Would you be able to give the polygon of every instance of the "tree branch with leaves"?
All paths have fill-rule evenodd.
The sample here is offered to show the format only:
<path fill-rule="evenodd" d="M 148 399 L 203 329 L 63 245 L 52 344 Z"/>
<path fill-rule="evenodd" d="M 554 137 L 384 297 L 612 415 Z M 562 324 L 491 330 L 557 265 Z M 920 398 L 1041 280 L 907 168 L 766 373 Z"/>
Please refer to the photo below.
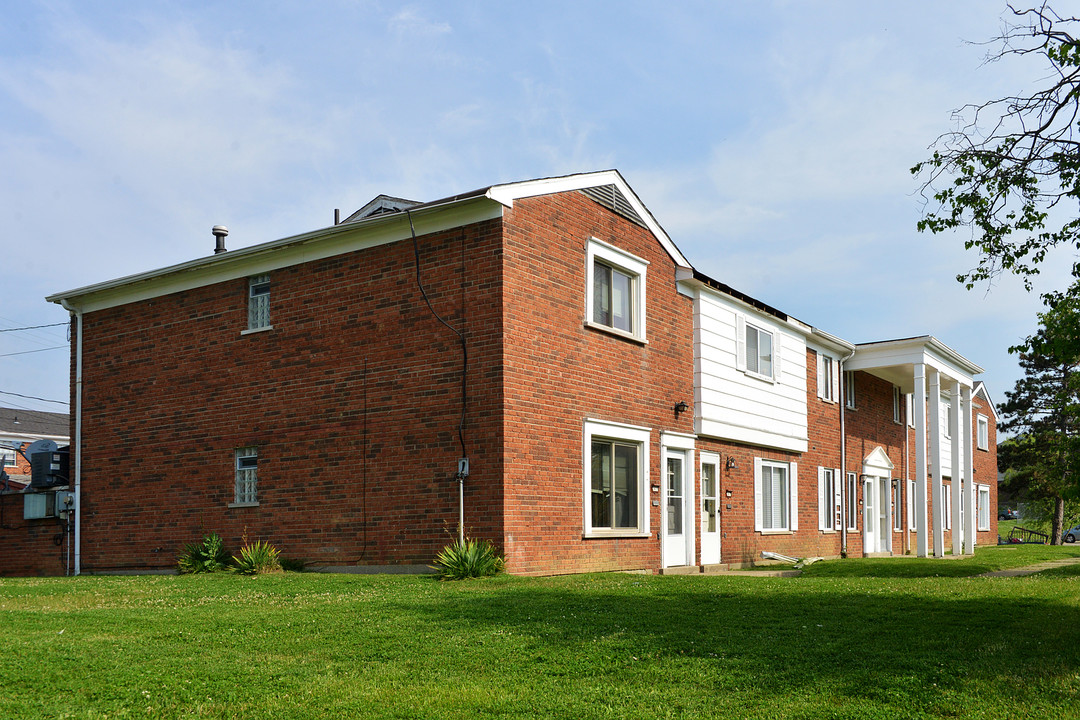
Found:
<path fill-rule="evenodd" d="M 979 266 L 956 277 L 969 289 L 981 281 L 991 281 L 1005 271 L 1020 276 L 1029 290 L 1049 250 L 1061 246 L 1080 250 L 1080 96 L 1080 18 L 1060 16 L 1045 3 L 1036 8 L 1018 9 L 1010 5 L 1011 18 L 991 44 L 995 48 L 986 60 L 995 63 L 1009 58 L 1035 56 L 1044 59 L 1049 73 L 1042 88 L 963 107 L 953 113 L 958 129 L 941 135 L 932 146 L 933 157 L 914 166 L 910 172 L 923 178 L 921 191 L 929 206 L 917 228 L 934 234 L 968 227 L 972 233 L 965 246 L 979 251 Z M 1073 274 L 1080 278 L 1080 265 L 1073 263 Z"/>

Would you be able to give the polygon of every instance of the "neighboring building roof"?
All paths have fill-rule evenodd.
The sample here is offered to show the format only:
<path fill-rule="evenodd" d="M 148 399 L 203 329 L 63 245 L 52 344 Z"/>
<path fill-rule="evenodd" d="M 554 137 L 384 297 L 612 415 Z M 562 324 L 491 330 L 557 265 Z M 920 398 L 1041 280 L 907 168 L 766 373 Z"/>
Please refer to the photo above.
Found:
<path fill-rule="evenodd" d="M 0 408 L 0 438 L 21 441 L 29 441 L 45 438 L 66 441 L 69 437 L 69 414 L 11 408 Z"/>
<path fill-rule="evenodd" d="M 355 222 L 382 214 L 399 212 L 419 206 L 422 202 L 393 197 L 386 195 L 379 195 L 341 222 L 342 224 Z"/>

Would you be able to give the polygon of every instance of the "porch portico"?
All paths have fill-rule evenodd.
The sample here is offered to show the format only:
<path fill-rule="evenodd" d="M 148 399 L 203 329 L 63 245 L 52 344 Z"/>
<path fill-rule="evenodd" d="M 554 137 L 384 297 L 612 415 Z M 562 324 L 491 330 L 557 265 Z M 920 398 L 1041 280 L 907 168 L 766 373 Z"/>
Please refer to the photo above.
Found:
<path fill-rule="evenodd" d="M 951 478 L 955 501 L 951 503 L 952 554 L 973 553 L 976 540 L 975 488 L 971 472 L 973 451 L 971 401 L 974 376 L 984 370 L 930 335 L 913 338 L 858 344 L 853 357 L 844 363 L 844 370 L 865 372 L 887 381 L 900 388 L 900 392 L 912 395 L 911 412 L 915 438 L 914 479 L 915 484 L 914 507 L 917 556 L 928 557 L 932 546 L 933 556 L 939 558 L 945 555 L 944 537 L 946 504 L 943 478 Z M 927 496 L 928 480 L 930 485 L 929 519 Z"/>

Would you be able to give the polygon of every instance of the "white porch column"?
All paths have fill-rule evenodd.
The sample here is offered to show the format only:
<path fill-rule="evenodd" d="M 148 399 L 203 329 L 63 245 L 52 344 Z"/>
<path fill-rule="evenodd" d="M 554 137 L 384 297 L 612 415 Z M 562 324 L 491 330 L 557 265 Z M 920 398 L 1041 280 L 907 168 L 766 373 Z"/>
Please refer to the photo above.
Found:
<path fill-rule="evenodd" d="M 930 470 L 932 486 L 931 508 L 932 514 L 933 551 L 935 559 L 944 557 L 944 535 L 943 520 L 944 513 L 941 453 L 941 436 L 942 432 L 940 415 L 941 405 L 941 389 L 940 374 L 935 368 L 930 368 L 928 374 L 929 386 L 928 395 L 930 429 L 929 436 Z"/>
<path fill-rule="evenodd" d="M 915 490 L 914 507 L 916 531 L 916 557 L 924 558 L 928 556 L 927 509 L 927 434 L 926 389 L 925 375 L 926 369 L 925 363 L 915 363 L 914 368 L 913 408 L 915 432 Z"/>
<path fill-rule="evenodd" d="M 971 396 L 972 388 L 964 385 L 961 389 L 964 410 L 963 421 L 963 435 L 966 440 L 963 447 L 965 478 L 963 492 L 963 496 L 965 519 L 965 544 L 966 552 L 973 554 L 975 550 L 978 521 L 975 510 L 975 483 L 973 463 L 973 448 L 975 440 L 972 430 L 972 411 Z"/>
<path fill-rule="evenodd" d="M 963 555 L 963 540 L 964 532 L 962 519 L 962 478 L 965 477 L 962 452 L 966 442 L 966 436 L 961 419 L 967 411 L 967 406 L 962 402 L 959 381 L 953 381 L 950 388 L 952 411 L 948 417 L 951 449 L 952 523 L 951 545 L 954 556 Z"/>

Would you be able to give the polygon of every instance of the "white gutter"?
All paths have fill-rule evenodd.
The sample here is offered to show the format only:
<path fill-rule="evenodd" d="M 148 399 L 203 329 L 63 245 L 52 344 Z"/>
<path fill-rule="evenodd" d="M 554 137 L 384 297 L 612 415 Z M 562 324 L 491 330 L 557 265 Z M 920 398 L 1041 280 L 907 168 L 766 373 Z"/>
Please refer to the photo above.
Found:
<path fill-rule="evenodd" d="M 75 452 L 74 509 L 75 518 L 74 541 L 74 559 L 73 574 L 77 576 L 81 573 L 81 471 L 82 449 L 82 400 L 83 378 L 83 315 L 81 311 L 72 307 L 66 299 L 62 299 L 60 304 L 76 318 L 76 360 L 75 383 L 75 404 L 74 408 L 75 422 L 75 437 L 73 438 Z"/>
<path fill-rule="evenodd" d="M 841 533 L 841 557 L 847 557 L 847 530 L 850 521 L 847 515 L 849 504 L 847 496 L 848 490 L 846 462 L 846 426 L 845 415 L 847 392 L 844 370 L 844 364 L 855 355 L 854 348 L 848 355 L 839 361 L 839 371 L 843 389 L 842 396 L 838 399 L 840 407 L 840 444 L 841 478 L 838 479 L 841 484 L 841 500 L 844 510 L 842 514 Z"/>

